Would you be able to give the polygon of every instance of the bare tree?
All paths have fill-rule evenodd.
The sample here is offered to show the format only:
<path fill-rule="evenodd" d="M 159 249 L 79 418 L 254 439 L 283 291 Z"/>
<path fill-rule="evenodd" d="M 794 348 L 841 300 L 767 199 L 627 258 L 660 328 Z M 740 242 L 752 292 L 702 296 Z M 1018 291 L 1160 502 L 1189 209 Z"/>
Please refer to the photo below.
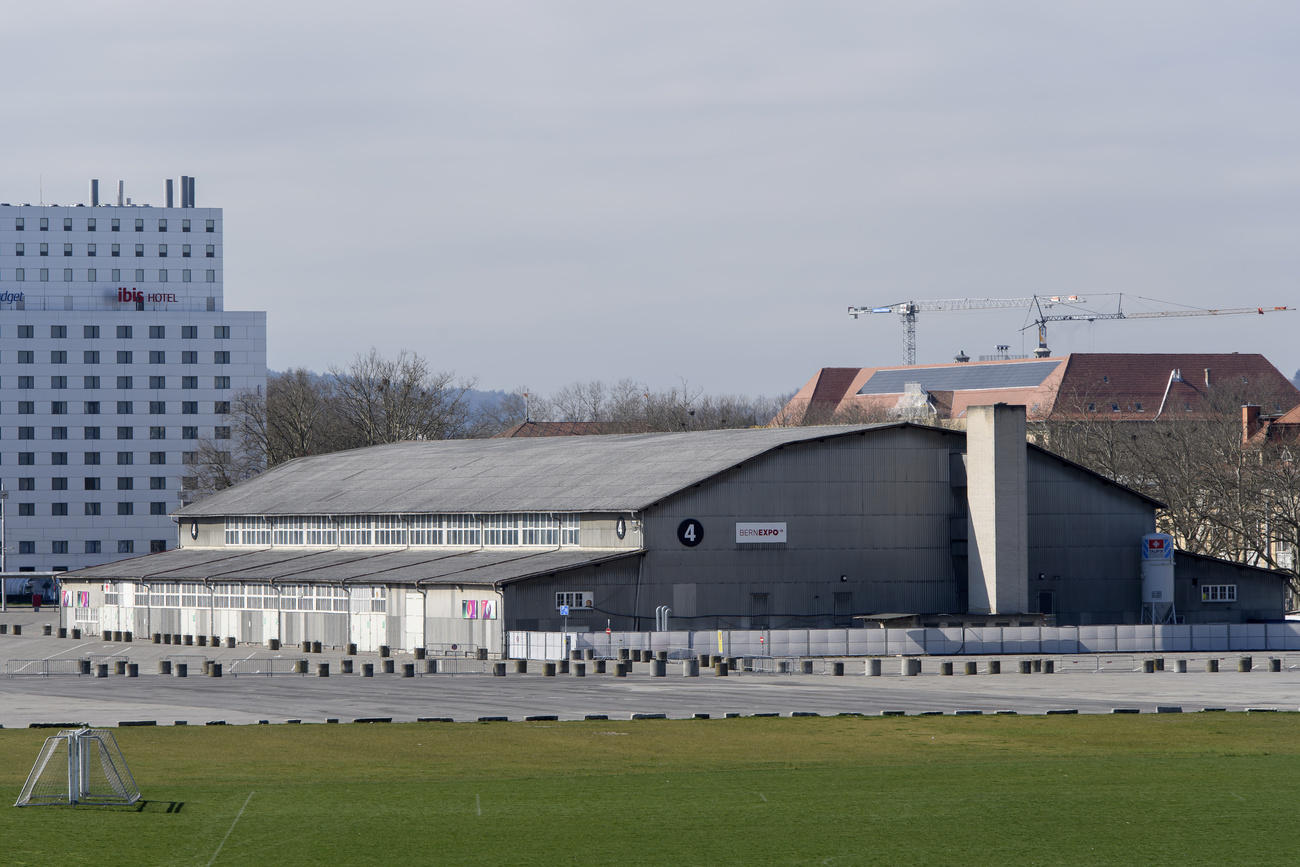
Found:
<path fill-rule="evenodd" d="M 457 437 L 467 432 L 470 414 L 466 393 L 474 386 L 472 381 L 457 381 L 453 372 L 433 372 L 426 360 L 417 354 L 402 349 L 394 359 L 385 359 L 373 347 L 369 353 L 360 355 L 346 368 L 331 368 L 335 409 L 354 441 L 347 445 L 362 446 L 420 439 L 441 439 Z"/>

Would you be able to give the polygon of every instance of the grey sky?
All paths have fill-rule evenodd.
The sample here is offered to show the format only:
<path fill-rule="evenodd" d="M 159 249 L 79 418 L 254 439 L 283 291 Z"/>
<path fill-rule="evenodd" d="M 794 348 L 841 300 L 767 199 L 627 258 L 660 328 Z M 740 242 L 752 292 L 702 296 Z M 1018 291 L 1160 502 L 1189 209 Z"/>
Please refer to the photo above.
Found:
<path fill-rule="evenodd" d="M 551 390 L 574 380 L 636 378 L 662 388 L 686 380 L 709 391 L 772 395 L 798 387 L 820 366 L 897 363 L 901 329 L 892 315 L 851 321 L 846 306 L 918 298 L 1121 292 L 1199 306 L 1300 304 L 1295 278 L 1300 257 L 1300 8 L 1291 3 L 553 2 L 303 3 L 273 2 L 204 5 L 144 2 L 15 4 L 0 23 L 6 71 L 0 201 L 44 201 L 85 202 L 87 178 L 123 179 L 136 202 L 161 202 L 163 178 L 196 175 L 198 204 L 224 207 L 227 308 L 268 310 L 270 366 L 323 369 L 369 348 L 410 348 L 491 388 Z M 1300 366 L 1300 313 L 1055 327 L 1054 351 L 1262 351 L 1289 376 Z M 919 361 L 1034 346 L 1020 310 L 922 315 Z"/>

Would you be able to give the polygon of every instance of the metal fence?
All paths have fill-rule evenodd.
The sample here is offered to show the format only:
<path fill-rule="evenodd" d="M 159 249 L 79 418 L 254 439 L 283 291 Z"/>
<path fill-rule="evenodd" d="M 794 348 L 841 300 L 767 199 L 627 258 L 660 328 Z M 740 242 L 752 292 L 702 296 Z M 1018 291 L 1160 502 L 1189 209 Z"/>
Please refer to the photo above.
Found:
<path fill-rule="evenodd" d="M 4 675 L 8 677 L 36 676 L 43 677 L 62 675 L 75 675 L 79 676 L 83 674 L 81 659 L 9 659 L 4 662 Z"/>

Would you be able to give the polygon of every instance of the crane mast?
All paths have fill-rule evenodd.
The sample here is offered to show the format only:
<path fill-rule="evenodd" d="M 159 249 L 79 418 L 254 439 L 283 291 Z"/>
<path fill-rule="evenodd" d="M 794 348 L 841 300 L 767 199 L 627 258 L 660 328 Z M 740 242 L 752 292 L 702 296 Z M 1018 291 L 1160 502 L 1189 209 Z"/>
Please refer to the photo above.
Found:
<path fill-rule="evenodd" d="M 1253 314 L 1262 314 L 1296 310 L 1287 306 L 1267 306 L 1220 308 L 1183 308 L 1130 312 L 1123 311 L 1123 295 L 1118 293 L 1103 293 L 1117 296 L 1116 310 L 1112 312 L 1101 312 L 1084 309 L 1078 306 L 1086 300 L 1077 295 L 1033 296 L 1013 298 L 967 298 L 900 301 L 884 305 L 850 306 L 847 313 L 855 319 L 864 314 L 892 313 L 898 315 L 903 326 L 903 363 L 908 366 L 916 365 L 916 323 L 918 312 L 948 312 L 968 310 L 1030 307 L 1033 324 L 1024 328 L 1037 327 L 1039 343 L 1034 356 L 1045 357 L 1051 354 L 1046 343 L 1047 322 L 1120 320 Z M 1045 313 L 1057 305 L 1064 305 L 1075 309 L 1067 313 Z"/>

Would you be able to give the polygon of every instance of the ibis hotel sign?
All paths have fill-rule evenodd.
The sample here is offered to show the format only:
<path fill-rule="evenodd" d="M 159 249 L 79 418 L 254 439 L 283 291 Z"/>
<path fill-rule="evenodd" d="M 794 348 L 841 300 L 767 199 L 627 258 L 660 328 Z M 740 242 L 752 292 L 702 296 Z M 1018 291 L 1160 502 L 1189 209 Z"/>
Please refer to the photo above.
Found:
<path fill-rule="evenodd" d="M 117 294 L 117 302 L 122 303 L 176 303 L 178 299 L 177 294 L 161 292 L 143 292 L 134 288 L 119 287 Z"/>
<path fill-rule="evenodd" d="M 736 544 L 784 544 L 788 541 L 787 536 L 787 522 L 749 523 L 737 522 L 736 527 Z"/>

